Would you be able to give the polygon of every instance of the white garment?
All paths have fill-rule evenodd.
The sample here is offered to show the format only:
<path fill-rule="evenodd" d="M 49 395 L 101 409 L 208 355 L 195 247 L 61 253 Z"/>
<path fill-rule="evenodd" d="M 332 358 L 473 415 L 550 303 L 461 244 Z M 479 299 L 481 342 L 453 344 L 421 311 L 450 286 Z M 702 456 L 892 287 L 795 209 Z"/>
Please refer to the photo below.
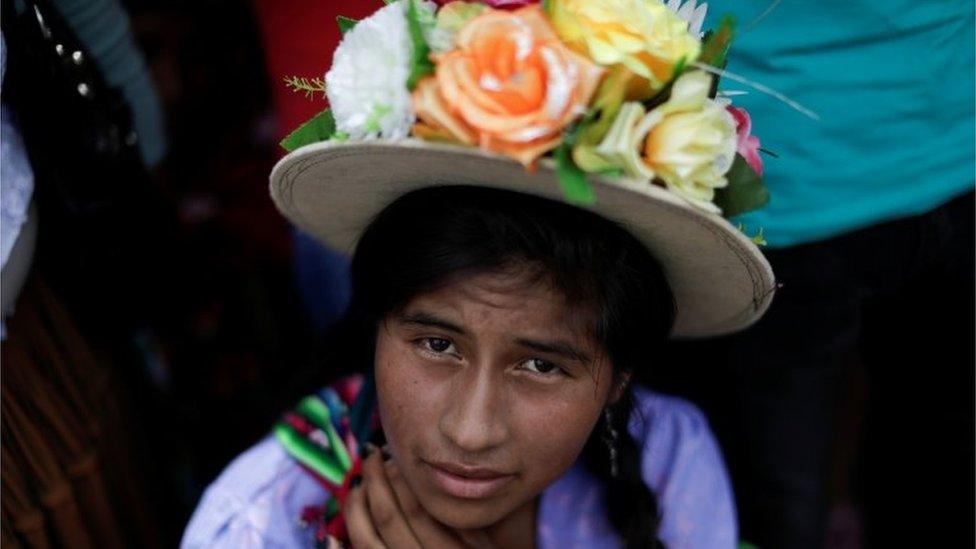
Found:
<path fill-rule="evenodd" d="M 27 219 L 34 186 L 34 177 L 21 136 L 12 119 L 11 114 L 6 105 L 0 103 L 0 269 L 5 267 L 23 226 Z M 0 39 L 0 85 L 6 68 L 6 48 L 4 40 Z M 5 306 L 0 321 L 0 340 L 6 335 L 3 321 L 11 312 Z"/>

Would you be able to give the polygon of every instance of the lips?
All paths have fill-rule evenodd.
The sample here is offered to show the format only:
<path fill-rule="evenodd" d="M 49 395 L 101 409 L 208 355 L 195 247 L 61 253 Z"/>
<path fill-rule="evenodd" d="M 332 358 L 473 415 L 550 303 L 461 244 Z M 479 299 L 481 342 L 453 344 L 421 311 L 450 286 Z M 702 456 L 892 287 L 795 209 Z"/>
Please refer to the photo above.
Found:
<path fill-rule="evenodd" d="M 458 498 L 467 499 L 482 499 L 490 497 L 496 494 L 515 479 L 515 475 L 480 467 L 474 467 L 444 462 L 430 463 L 424 462 L 431 472 L 435 484 L 448 494 Z"/>

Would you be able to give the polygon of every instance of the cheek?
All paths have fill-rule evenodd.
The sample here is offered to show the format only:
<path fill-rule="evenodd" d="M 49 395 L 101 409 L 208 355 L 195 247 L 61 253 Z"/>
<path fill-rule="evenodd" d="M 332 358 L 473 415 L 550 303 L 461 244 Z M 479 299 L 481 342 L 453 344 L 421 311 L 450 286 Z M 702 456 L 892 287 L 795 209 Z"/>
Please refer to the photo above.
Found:
<path fill-rule="evenodd" d="M 565 399 L 528 407 L 518 415 L 520 451 L 525 468 L 525 481 L 532 487 L 540 491 L 557 479 L 575 462 L 582 450 L 598 418 L 599 410 L 596 406 L 587 406 L 576 400 Z"/>
<path fill-rule="evenodd" d="M 405 457 L 407 452 L 421 442 L 421 438 L 428 430 L 428 426 L 435 425 L 436 409 L 434 391 L 430 391 L 429 380 L 424 378 L 422 369 L 418 368 L 413 356 L 413 349 L 406 343 L 382 337 L 378 338 L 374 363 L 379 411 L 382 425 L 388 443 L 394 455 Z"/>

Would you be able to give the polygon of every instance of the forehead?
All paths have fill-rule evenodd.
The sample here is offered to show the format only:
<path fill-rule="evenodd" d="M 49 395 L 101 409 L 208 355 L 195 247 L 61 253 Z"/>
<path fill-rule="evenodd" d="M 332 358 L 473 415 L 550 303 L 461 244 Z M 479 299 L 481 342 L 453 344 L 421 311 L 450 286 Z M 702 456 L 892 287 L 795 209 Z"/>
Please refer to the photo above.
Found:
<path fill-rule="evenodd" d="M 528 331 L 577 339 L 589 337 L 589 313 L 577 304 L 570 304 L 565 295 L 551 284 L 548 280 L 527 269 L 507 269 L 502 271 L 477 273 L 455 278 L 436 290 L 418 295 L 404 306 L 404 311 L 409 312 L 414 309 L 428 310 L 454 316 L 454 320 L 464 323 L 466 328 L 476 332 L 480 329 L 485 330 L 508 326 L 511 331 Z"/>

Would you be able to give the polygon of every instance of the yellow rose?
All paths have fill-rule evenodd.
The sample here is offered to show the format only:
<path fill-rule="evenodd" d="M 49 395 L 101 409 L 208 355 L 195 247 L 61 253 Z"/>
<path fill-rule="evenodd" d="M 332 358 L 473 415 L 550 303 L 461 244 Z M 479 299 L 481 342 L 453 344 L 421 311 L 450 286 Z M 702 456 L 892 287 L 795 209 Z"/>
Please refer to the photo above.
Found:
<path fill-rule="evenodd" d="M 673 77 L 675 66 L 683 59 L 689 62 L 697 58 L 700 51 L 700 41 L 688 29 L 688 22 L 681 19 L 660 0 L 551 0 L 548 15 L 561 39 L 570 47 L 586 55 L 598 64 L 606 66 L 622 65 L 646 80 L 651 92 L 658 90 Z"/>
<path fill-rule="evenodd" d="M 631 176 L 649 180 L 658 179 L 669 189 L 703 210 L 720 213 L 719 208 L 713 204 L 715 189 L 728 185 L 726 176 L 734 161 L 737 145 L 736 122 L 724 105 L 708 97 L 713 78 L 700 70 L 682 75 L 674 82 L 669 100 L 646 113 L 641 103 L 629 102 L 624 104 L 596 152 Z"/>

